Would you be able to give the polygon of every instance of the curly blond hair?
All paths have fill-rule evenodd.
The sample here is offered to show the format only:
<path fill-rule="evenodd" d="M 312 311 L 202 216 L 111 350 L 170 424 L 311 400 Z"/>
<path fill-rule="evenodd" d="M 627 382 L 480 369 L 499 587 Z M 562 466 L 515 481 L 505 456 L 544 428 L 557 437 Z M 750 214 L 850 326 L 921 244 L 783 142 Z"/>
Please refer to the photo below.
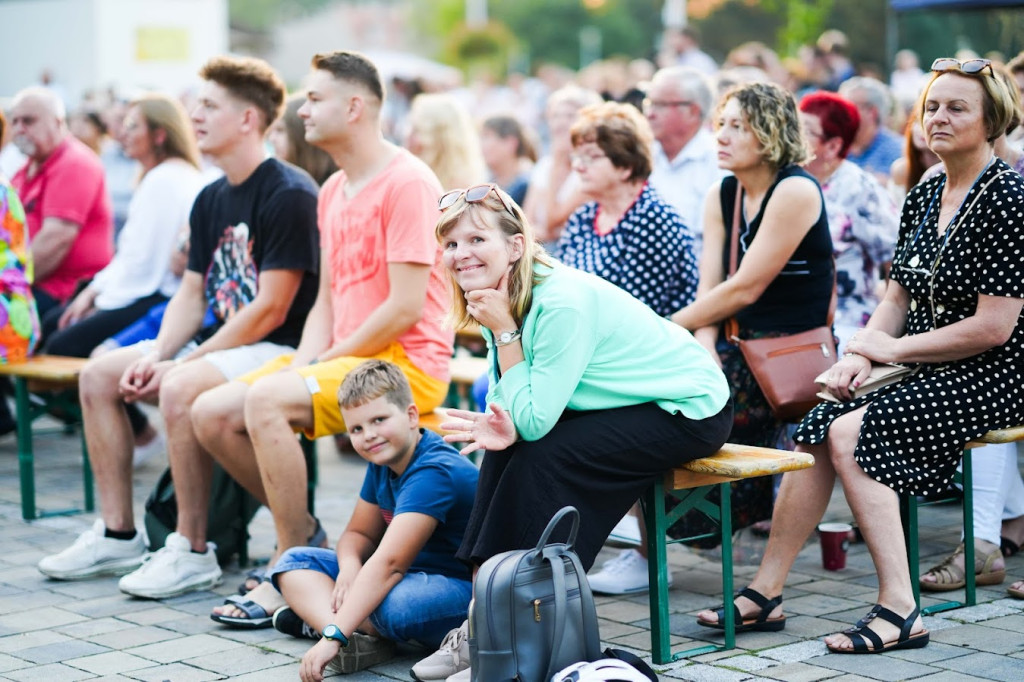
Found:
<path fill-rule="evenodd" d="M 736 99 L 746 121 L 759 143 L 764 161 L 776 168 L 803 163 L 811 158 L 811 150 L 803 134 L 799 119 L 796 101 L 791 93 L 777 85 L 765 82 L 755 82 L 735 86 L 724 94 L 715 112 L 715 129 L 718 129 L 722 111 L 730 99 Z"/>

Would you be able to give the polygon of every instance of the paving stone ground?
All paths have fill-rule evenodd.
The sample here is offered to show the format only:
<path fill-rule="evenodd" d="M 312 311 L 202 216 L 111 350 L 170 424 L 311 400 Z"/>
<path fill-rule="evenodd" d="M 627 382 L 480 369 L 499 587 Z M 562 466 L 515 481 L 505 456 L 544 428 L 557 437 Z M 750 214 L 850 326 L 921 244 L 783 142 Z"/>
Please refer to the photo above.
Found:
<path fill-rule="evenodd" d="M 120 594 L 113 578 L 71 583 L 46 580 L 34 567 L 41 557 L 64 548 L 97 517 L 91 513 L 24 522 L 21 518 L 16 445 L 13 435 L 0 438 L 0 680 L 43 681 L 96 680 L 106 682 L 135 680 L 183 682 L 227 679 L 254 682 L 298 679 L 298 661 L 309 645 L 271 630 L 244 632 L 226 629 L 204 615 L 241 582 L 244 573 L 236 564 L 227 567 L 223 584 L 213 590 L 162 601 L 135 600 Z M 740 634 L 737 648 L 656 667 L 662 680 L 726 681 L 780 680 L 795 682 L 916 679 L 937 682 L 968 680 L 1024 681 L 1024 602 L 1007 598 L 1005 585 L 979 589 L 979 605 L 926 617 L 932 643 L 923 649 L 870 656 L 829 655 L 820 637 L 847 627 L 871 607 L 877 585 L 865 545 L 852 545 L 845 571 L 823 571 L 818 544 L 813 539 L 800 554 L 786 589 L 787 628 L 783 632 Z M 721 603 L 719 563 L 715 552 L 698 553 L 673 545 L 667 554 L 674 579 L 671 595 L 673 645 L 679 648 L 694 642 L 721 640 L 713 631 L 694 626 L 694 612 Z M 59 508 L 82 504 L 79 438 L 42 419 L 36 433 L 36 484 L 41 508 Z M 339 455 L 329 438 L 318 443 L 321 480 L 316 509 L 333 543 L 355 503 L 363 471 L 362 461 L 353 455 Z M 649 612 L 645 595 L 597 598 L 602 637 L 606 643 L 650 657 Z M 940 505 L 921 510 L 923 564 L 927 566 L 942 558 L 959 540 L 959 506 Z M 425 652 L 405 650 L 393 661 L 347 677 L 354 682 L 409 680 L 408 670 Z M 743 531 L 736 537 L 736 585 L 741 588 L 752 575 L 765 541 Z M 274 544 L 271 517 L 262 509 L 250 527 L 252 556 L 268 557 Z M 134 477 L 137 514 L 167 461 L 162 457 L 136 470 Z M 850 514 L 838 489 L 826 517 L 849 521 Z M 1024 558 L 1008 559 L 1008 575 L 1024 578 Z M 597 561 L 612 558 L 617 550 L 607 547 Z M 924 604 L 940 601 L 925 595 Z"/>

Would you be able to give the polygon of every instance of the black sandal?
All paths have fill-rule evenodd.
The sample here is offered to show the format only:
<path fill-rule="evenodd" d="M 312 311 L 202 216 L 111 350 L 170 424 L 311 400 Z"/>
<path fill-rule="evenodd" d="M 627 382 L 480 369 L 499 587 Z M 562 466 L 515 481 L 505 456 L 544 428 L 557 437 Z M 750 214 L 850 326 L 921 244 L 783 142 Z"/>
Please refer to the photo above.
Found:
<path fill-rule="evenodd" d="M 786 616 L 781 616 L 774 618 L 769 618 L 770 613 L 783 602 L 781 595 L 769 600 L 757 591 L 747 587 L 738 593 L 737 597 L 744 597 L 753 602 L 762 609 L 754 616 L 744 618 L 737 606 L 733 604 L 735 619 L 735 632 L 758 631 L 782 631 L 785 626 Z M 714 611 L 719 619 L 714 622 L 702 620 L 698 618 L 697 623 L 702 626 L 720 630 L 724 630 L 724 612 L 726 607 L 724 605 Z"/>
<path fill-rule="evenodd" d="M 931 635 L 926 629 L 914 635 L 910 632 L 919 613 L 918 607 L 905 619 L 889 609 L 876 604 L 869 613 L 852 628 L 842 632 L 853 643 L 853 648 L 840 648 L 827 645 L 829 652 L 840 654 L 872 654 L 901 649 L 922 648 L 928 644 Z M 879 635 L 868 627 L 869 623 L 876 618 L 880 618 L 901 629 L 897 640 L 884 643 Z M 869 640 L 872 645 L 870 649 L 865 640 Z"/>

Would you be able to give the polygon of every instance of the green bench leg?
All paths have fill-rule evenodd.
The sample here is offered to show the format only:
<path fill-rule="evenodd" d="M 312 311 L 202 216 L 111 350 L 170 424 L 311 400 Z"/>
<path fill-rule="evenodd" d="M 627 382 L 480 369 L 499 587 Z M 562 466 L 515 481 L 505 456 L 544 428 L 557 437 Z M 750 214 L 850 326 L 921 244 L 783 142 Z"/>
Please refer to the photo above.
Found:
<path fill-rule="evenodd" d="M 23 520 L 32 520 L 45 517 L 75 514 L 83 511 L 90 512 L 95 511 L 95 502 L 93 477 L 83 430 L 81 438 L 83 477 L 84 509 L 76 508 L 42 511 L 37 508 L 34 475 L 34 452 L 32 423 L 39 417 L 45 415 L 50 405 L 55 405 L 69 412 L 80 422 L 81 414 L 77 404 L 77 399 L 70 399 L 64 394 L 58 393 L 47 400 L 47 406 L 42 407 L 34 406 L 30 399 L 27 381 L 22 377 L 14 377 L 19 473 Z M 73 426 L 69 424 L 65 427 L 73 430 Z"/>
<path fill-rule="evenodd" d="M 673 511 L 671 520 L 665 510 L 665 493 L 663 481 L 659 479 L 648 490 L 642 499 L 647 538 L 649 581 L 649 603 L 651 622 L 652 661 L 656 664 L 664 664 L 697 655 L 735 648 L 735 615 L 732 609 L 726 607 L 724 618 L 724 645 L 706 644 L 673 654 L 671 650 L 668 600 L 666 531 L 673 521 L 691 509 L 697 509 L 718 523 L 718 532 L 722 549 L 722 580 L 724 600 L 728 605 L 734 591 L 731 512 L 731 489 L 729 483 L 714 484 L 688 490 L 680 505 Z M 706 498 L 717 486 L 721 492 L 718 506 L 710 504 Z"/>
<path fill-rule="evenodd" d="M 918 502 L 915 496 L 900 495 L 901 514 L 906 542 L 910 575 L 915 601 L 919 608 L 921 604 L 919 579 L 921 574 L 919 548 Z M 964 553 L 965 567 L 973 567 L 975 562 L 973 499 L 973 458 L 971 449 L 966 449 L 963 455 L 962 472 L 958 477 L 963 489 L 963 513 Z M 965 570 L 965 601 L 952 600 L 931 605 L 922 609 L 922 616 L 955 609 L 965 606 L 972 606 L 977 603 L 976 577 L 973 570 Z"/>
<path fill-rule="evenodd" d="M 646 494 L 644 519 L 647 531 L 648 566 L 649 574 L 649 603 L 651 622 L 652 660 L 656 663 L 667 663 L 672 661 L 669 625 L 667 570 L 667 548 L 664 540 L 667 529 L 663 481 L 659 478 Z"/>
<path fill-rule="evenodd" d="M 32 437 L 32 429 L 33 415 L 26 382 L 21 377 L 15 377 L 16 422 L 22 515 L 24 520 L 32 520 L 37 518 L 37 511 L 35 501 L 34 464 L 34 455 Z"/>

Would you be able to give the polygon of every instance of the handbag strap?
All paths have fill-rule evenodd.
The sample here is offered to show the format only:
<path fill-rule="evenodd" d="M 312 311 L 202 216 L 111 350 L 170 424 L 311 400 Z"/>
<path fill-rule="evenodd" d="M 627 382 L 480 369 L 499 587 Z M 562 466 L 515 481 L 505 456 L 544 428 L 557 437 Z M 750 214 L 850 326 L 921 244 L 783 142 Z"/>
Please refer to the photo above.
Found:
<path fill-rule="evenodd" d="M 728 277 L 732 278 L 738 267 L 739 224 L 742 207 L 742 187 L 737 179 L 731 231 L 729 268 Z M 833 279 L 829 306 L 826 319 L 826 326 L 832 326 L 837 308 L 838 299 L 837 288 L 837 271 L 833 253 L 832 260 Z M 725 337 L 738 343 L 739 339 L 739 325 L 736 316 L 732 316 L 725 321 Z M 822 211 L 824 211 L 824 198 L 822 194 Z"/>
<path fill-rule="evenodd" d="M 934 261 L 930 275 L 929 288 L 929 302 L 932 315 L 932 322 L 933 328 L 937 328 L 937 318 L 935 313 L 934 292 L 934 286 L 939 264 L 942 258 L 944 248 L 952 239 L 961 225 L 963 224 L 967 216 L 983 195 L 990 185 L 1001 176 L 1007 173 L 1015 172 L 1010 169 L 1004 169 L 995 175 L 982 186 L 963 214 L 958 217 L 955 225 L 946 228 L 953 231 L 949 234 L 948 239 L 944 240 Z"/>

